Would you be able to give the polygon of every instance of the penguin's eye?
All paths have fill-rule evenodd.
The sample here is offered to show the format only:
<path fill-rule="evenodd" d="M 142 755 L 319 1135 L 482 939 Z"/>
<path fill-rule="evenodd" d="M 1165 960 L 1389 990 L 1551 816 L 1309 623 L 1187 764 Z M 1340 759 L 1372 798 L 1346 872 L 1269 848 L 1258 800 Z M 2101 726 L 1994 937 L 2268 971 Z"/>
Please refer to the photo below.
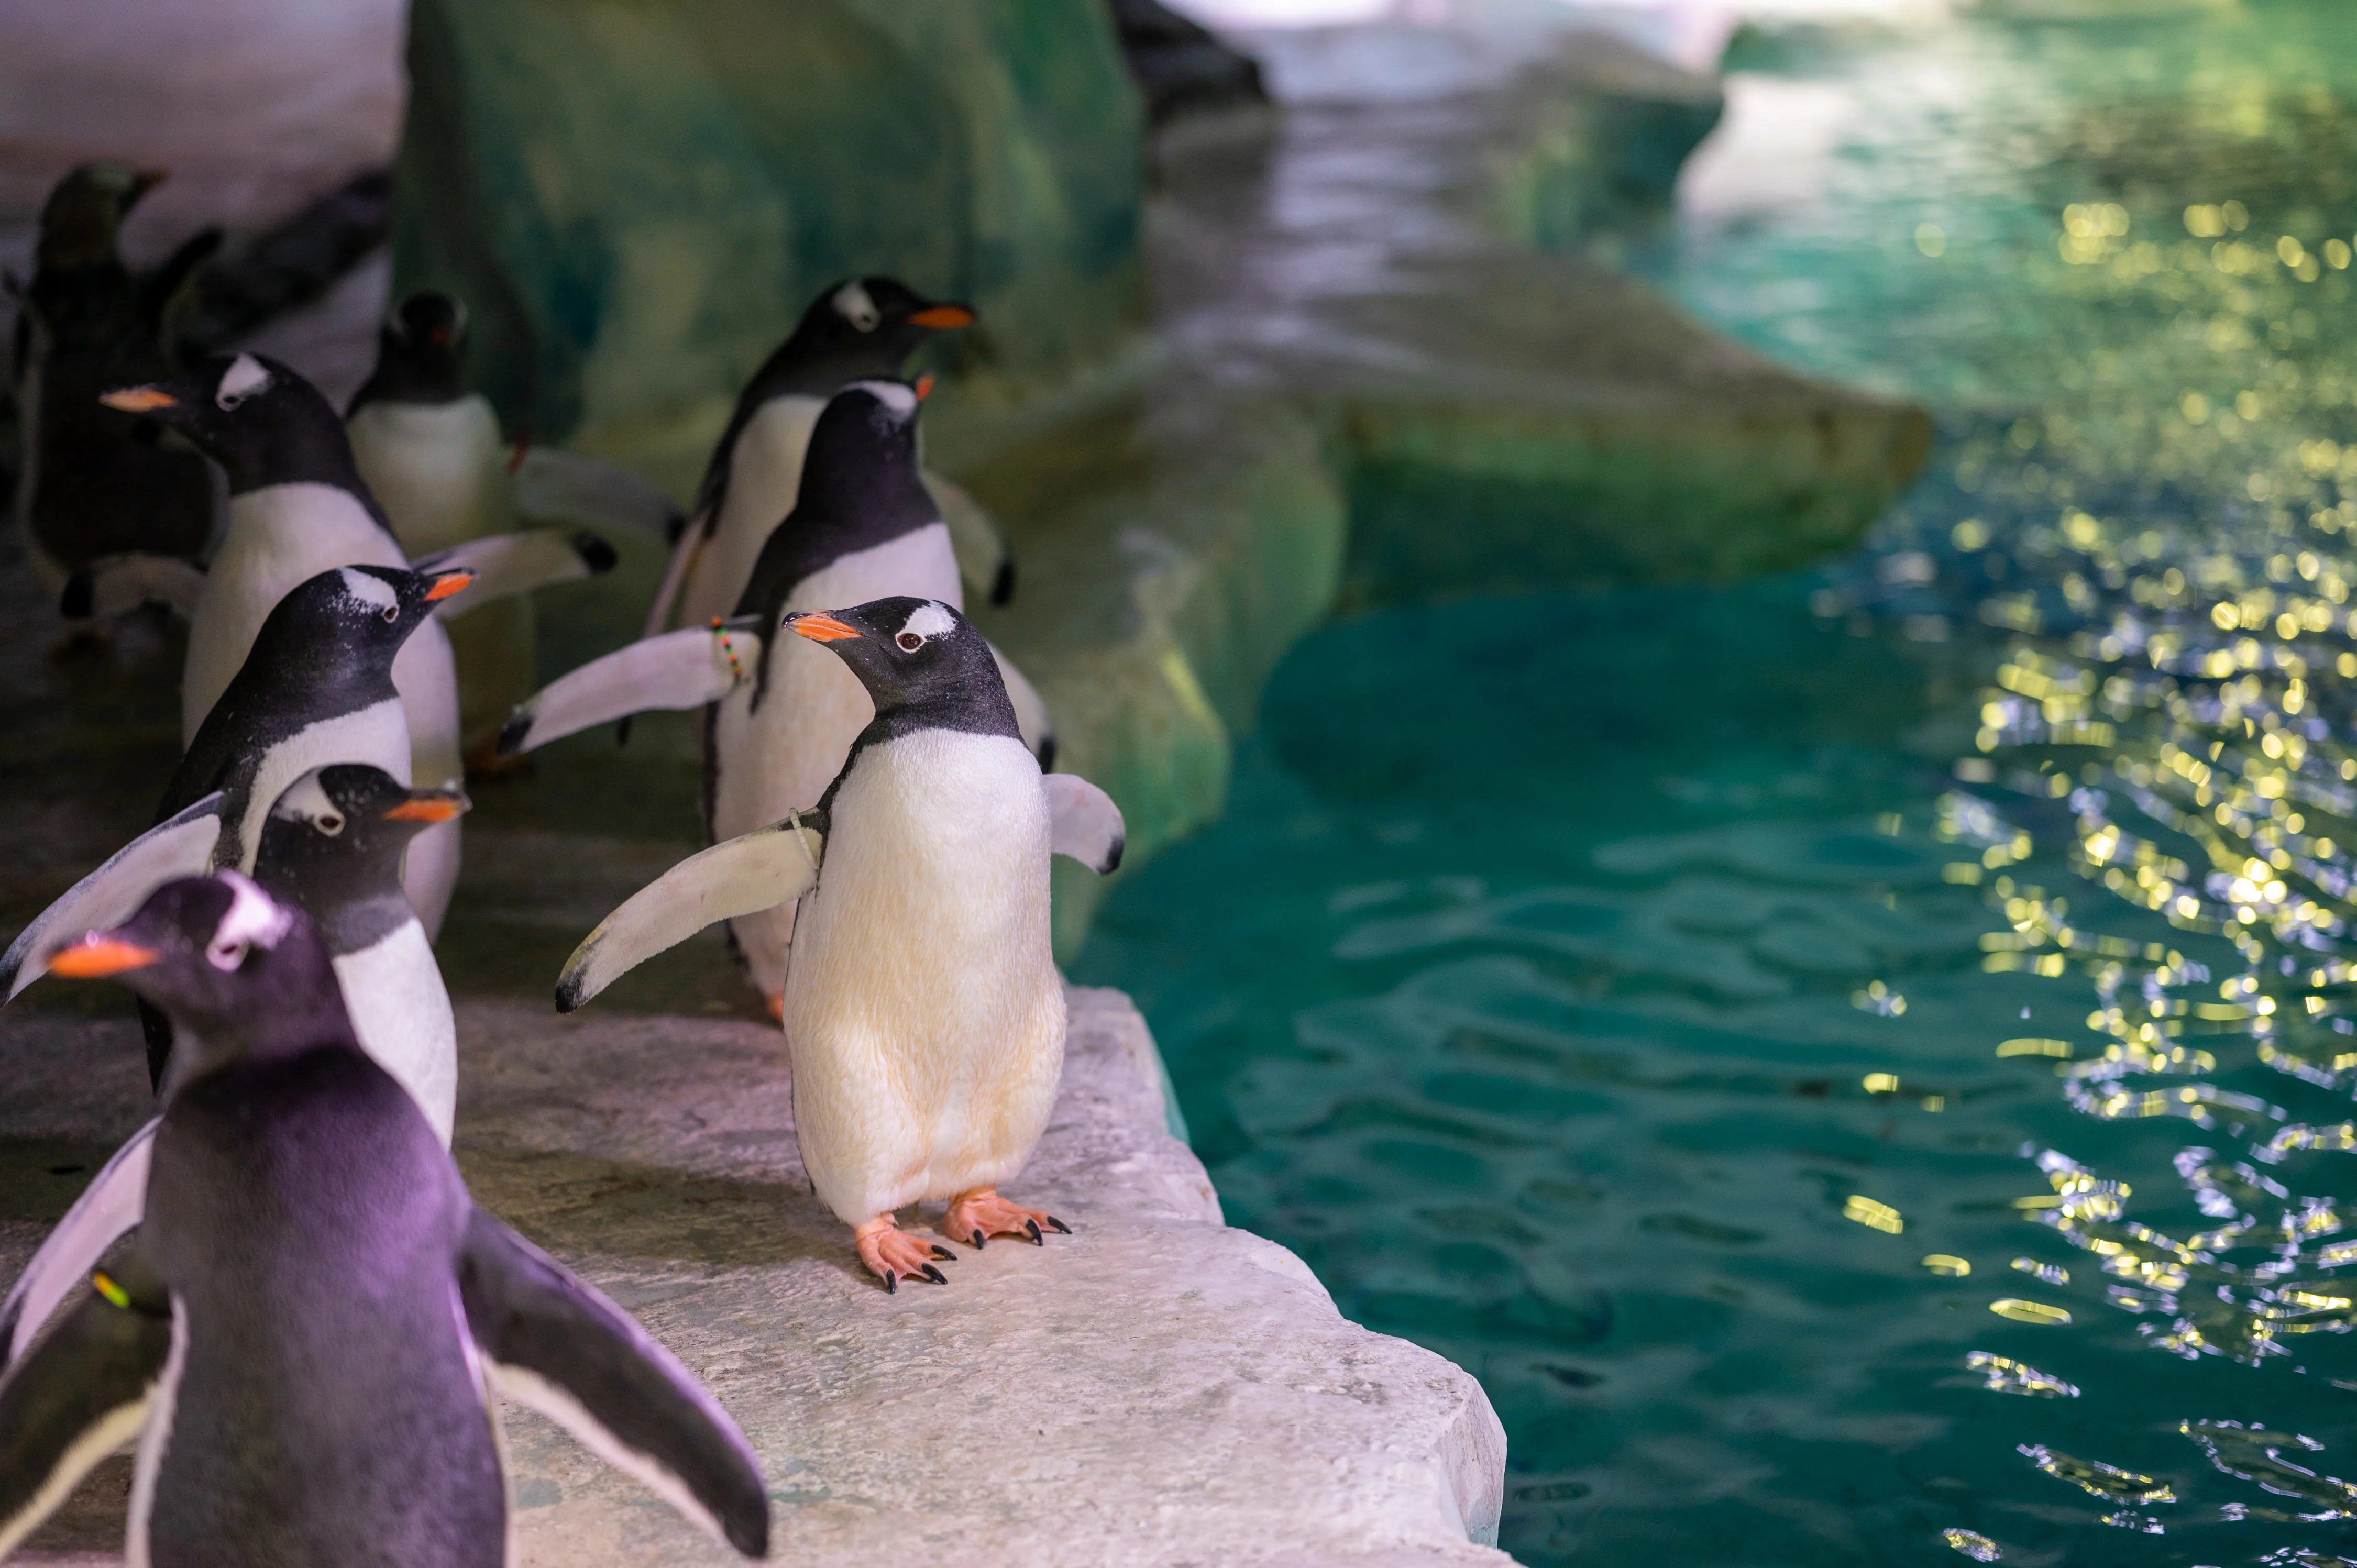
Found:
<path fill-rule="evenodd" d="M 325 814 L 316 820 L 316 825 L 320 832 L 330 837 L 339 835 L 346 822 L 342 817 L 335 814 Z"/>
<path fill-rule="evenodd" d="M 880 313 L 870 304 L 861 300 L 845 312 L 846 318 L 857 329 L 863 332 L 872 332 L 880 322 Z"/>
<path fill-rule="evenodd" d="M 384 607 L 381 613 L 383 620 L 390 624 L 397 621 L 399 618 L 399 608 L 397 605 Z"/>
<path fill-rule="evenodd" d="M 238 971 L 249 950 L 250 943 L 242 940 L 228 941 L 215 941 L 207 950 L 207 960 L 217 969 L 226 972 Z"/>
<path fill-rule="evenodd" d="M 224 412 L 232 412 L 243 403 L 248 393 L 223 392 L 217 395 L 216 402 L 218 407 Z"/>
<path fill-rule="evenodd" d="M 912 653 L 921 648 L 926 640 L 921 635 L 903 630 L 895 639 L 896 643 L 903 651 Z"/>

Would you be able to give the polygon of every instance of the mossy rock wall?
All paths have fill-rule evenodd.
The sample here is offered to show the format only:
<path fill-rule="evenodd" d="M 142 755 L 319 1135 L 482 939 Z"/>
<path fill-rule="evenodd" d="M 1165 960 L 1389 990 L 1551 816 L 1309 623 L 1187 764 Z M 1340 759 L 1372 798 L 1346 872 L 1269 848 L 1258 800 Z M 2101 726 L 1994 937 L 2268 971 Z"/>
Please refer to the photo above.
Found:
<path fill-rule="evenodd" d="M 705 424 L 828 281 L 878 271 L 980 306 L 985 326 L 962 345 L 969 371 L 1020 382 L 1060 375 L 1126 331 L 1138 311 L 1143 112 L 1099 0 L 414 0 L 408 52 L 413 91 L 394 185 L 395 286 L 449 288 L 470 305 L 475 371 L 512 426 L 539 439 L 644 446 L 648 424 Z"/>

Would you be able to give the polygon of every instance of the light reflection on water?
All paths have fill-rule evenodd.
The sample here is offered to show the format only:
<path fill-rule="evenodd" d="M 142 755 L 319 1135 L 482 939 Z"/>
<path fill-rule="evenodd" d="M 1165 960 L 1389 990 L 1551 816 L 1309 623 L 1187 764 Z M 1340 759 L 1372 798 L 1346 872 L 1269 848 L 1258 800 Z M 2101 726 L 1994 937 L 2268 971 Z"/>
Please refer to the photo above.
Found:
<path fill-rule="evenodd" d="M 2357 8 L 2286 2 L 2163 22 L 2065 27 L 1960 22 L 1932 34 L 1770 41 L 1749 58 L 1853 103 L 1822 195 L 1798 218 L 1700 219 L 1639 258 L 1703 314 L 1793 362 L 1921 397 L 1943 421 L 1935 467 L 1865 553 L 1823 575 L 1738 589 L 1478 604 L 1352 623 L 1315 637 L 1278 673 L 1226 822 L 1123 886 L 1080 976 L 1131 985 L 1148 1007 L 1231 1216 L 1300 1250 L 1355 1318 L 1434 1345 L 1483 1377 L 1512 1440 L 1505 1544 L 1526 1561 L 1928 1562 L 2330 1564 L 2357 1558 L 2357 950 L 2347 940 L 2357 850 L 2357 341 L 2346 286 L 2357 213 Z"/>

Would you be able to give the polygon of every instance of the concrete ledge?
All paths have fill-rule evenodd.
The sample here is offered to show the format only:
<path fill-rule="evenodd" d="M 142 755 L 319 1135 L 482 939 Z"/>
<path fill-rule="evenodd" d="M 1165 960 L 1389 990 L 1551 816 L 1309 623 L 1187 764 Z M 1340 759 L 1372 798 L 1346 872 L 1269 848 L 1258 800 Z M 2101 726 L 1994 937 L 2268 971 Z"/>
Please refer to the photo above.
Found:
<path fill-rule="evenodd" d="M 951 1286 L 884 1294 L 859 1271 L 842 1227 L 811 1197 L 795 1153 L 785 1050 L 775 1029 L 748 1020 L 597 1011 L 562 1021 L 523 1000 L 464 1001 L 460 1160 L 478 1198 L 616 1296 L 705 1380 L 760 1448 L 778 1507 L 772 1558 L 795 1564 L 866 1564 L 942 1554 L 970 1564 L 1504 1564 L 1496 1539 L 1505 1437 L 1478 1382 L 1439 1356 L 1346 1323 L 1302 1262 L 1277 1245 L 1225 1227 L 1200 1163 L 1166 1131 L 1161 1072 L 1144 1021 L 1119 992 L 1074 990 L 1071 1039 L 1057 1115 L 1016 1193 L 1075 1227 L 1044 1250 L 1003 1241 L 950 1266 Z M 511 1409 L 507 1421 L 517 1561 L 525 1565 L 725 1564 L 737 1560 L 540 1417 Z M 18 1560 L 53 1565 L 114 1563 L 129 1464 L 103 1467 Z M 90 1026 L 55 1030 L 56 1067 Z"/>

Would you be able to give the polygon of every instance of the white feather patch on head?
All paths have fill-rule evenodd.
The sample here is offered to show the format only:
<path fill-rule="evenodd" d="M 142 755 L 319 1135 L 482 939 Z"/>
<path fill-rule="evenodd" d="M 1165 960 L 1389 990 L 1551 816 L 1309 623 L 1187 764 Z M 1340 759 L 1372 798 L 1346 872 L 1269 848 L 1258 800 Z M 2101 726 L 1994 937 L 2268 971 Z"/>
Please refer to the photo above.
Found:
<path fill-rule="evenodd" d="M 320 771 L 314 769 L 285 789 L 271 809 L 271 815 L 278 820 L 316 822 L 327 817 L 340 819 L 343 813 L 327 795 L 320 781 Z"/>
<path fill-rule="evenodd" d="M 350 596 L 379 611 L 398 608 L 399 596 L 392 585 L 374 575 L 345 566 L 339 571 Z"/>
<path fill-rule="evenodd" d="M 216 403 L 224 410 L 231 409 L 250 396 L 268 389 L 272 384 L 271 372 L 251 354 L 240 354 L 222 376 L 216 392 Z"/>
<path fill-rule="evenodd" d="M 880 312 L 861 283 L 854 279 L 836 291 L 832 302 L 836 312 L 861 331 L 872 331 L 881 321 Z"/>
<path fill-rule="evenodd" d="M 236 871 L 224 869 L 214 875 L 233 890 L 233 902 L 216 928 L 210 947 L 216 951 L 246 943 L 273 950 L 292 927 L 292 916 L 251 880 Z"/>
<path fill-rule="evenodd" d="M 883 380 L 870 380 L 851 383 L 842 391 L 856 390 L 871 395 L 903 420 L 914 415 L 919 401 L 914 389 L 903 382 Z"/>
<path fill-rule="evenodd" d="M 956 622 L 951 612 L 938 602 L 928 600 L 910 615 L 901 629 L 906 632 L 927 638 L 944 636 L 953 631 Z"/>

